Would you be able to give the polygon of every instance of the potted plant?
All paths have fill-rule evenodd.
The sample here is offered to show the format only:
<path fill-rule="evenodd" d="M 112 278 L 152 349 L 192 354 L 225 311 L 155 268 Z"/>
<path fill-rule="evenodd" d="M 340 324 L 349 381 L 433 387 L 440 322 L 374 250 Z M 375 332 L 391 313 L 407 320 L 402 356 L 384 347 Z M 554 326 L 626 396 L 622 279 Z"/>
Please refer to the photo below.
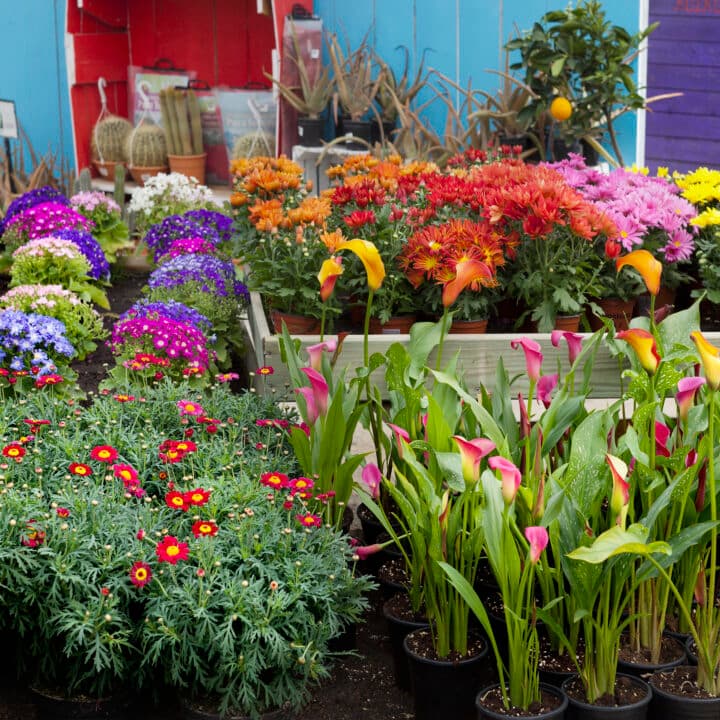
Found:
<path fill-rule="evenodd" d="M 297 73 L 298 85 L 287 84 L 267 73 L 264 74 L 277 88 L 280 94 L 298 113 L 298 133 L 301 144 L 312 146 L 321 144 L 322 130 L 320 117 L 327 107 L 335 92 L 335 84 L 331 66 L 317 63 L 307 65 L 294 27 L 290 20 L 294 54 L 290 58 Z"/>
<path fill-rule="evenodd" d="M 570 148 L 580 152 L 579 141 L 584 140 L 596 149 L 606 133 L 617 163 L 622 167 L 623 161 L 613 122 L 623 113 L 645 107 L 648 101 L 638 92 L 631 63 L 642 41 L 652 33 L 657 23 L 634 34 L 609 22 L 599 0 L 582 0 L 576 7 L 548 12 L 528 31 L 507 43 L 505 49 L 519 52 L 520 58 L 511 65 L 511 69 L 525 71 L 524 81 L 533 93 L 532 99 L 521 113 L 521 118 L 530 118 L 542 133 L 541 140 L 547 141 L 550 150 L 549 159 L 559 159 L 553 152 L 555 130 Z M 563 119 L 557 125 L 549 119 L 551 104 L 555 98 L 562 98 L 566 107 L 560 115 L 556 109 L 553 116 Z"/>
<path fill-rule="evenodd" d="M 163 126 L 165 130 L 168 150 L 167 155 L 171 172 L 177 172 L 196 179 L 202 185 L 205 181 L 205 162 L 207 155 L 204 151 L 204 147 L 198 99 L 193 89 L 166 88 L 160 91 L 160 100 Z"/>

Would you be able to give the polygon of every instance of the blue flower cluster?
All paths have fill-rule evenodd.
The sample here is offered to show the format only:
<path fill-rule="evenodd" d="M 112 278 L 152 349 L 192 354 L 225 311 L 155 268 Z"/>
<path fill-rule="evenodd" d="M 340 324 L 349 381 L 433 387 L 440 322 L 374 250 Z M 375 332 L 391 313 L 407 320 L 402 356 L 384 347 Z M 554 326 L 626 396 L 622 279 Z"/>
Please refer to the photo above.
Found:
<path fill-rule="evenodd" d="M 69 206 L 70 202 L 60 191 L 50 186 L 44 186 L 27 192 L 18 197 L 12 201 L 7 210 L 3 219 L 0 223 L 0 235 L 3 234 L 6 224 L 13 217 L 36 205 L 47 202 L 54 202 Z"/>
<path fill-rule="evenodd" d="M 168 300 L 163 302 L 144 299 L 138 301 L 118 318 L 118 324 L 129 319 L 145 317 L 165 317 L 181 323 L 195 327 L 208 337 L 212 334 L 212 324 L 208 318 L 195 309 L 175 300 Z"/>
<path fill-rule="evenodd" d="M 210 255 L 189 254 L 176 257 L 165 263 L 152 272 L 148 280 L 148 284 L 151 289 L 160 288 L 171 288 L 190 282 L 197 282 L 202 292 L 211 293 L 224 297 L 233 296 L 243 298 L 245 302 L 249 301 L 249 294 L 246 286 L 235 278 L 235 268 L 232 263 Z"/>
<path fill-rule="evenodd" d="M 27 313 L 9 309 L 0 312 L 0 362 L 2 366 L 15 371 L 31 371 L 31 368 L 39 368 L 35 372 L 40 376 L 54 372 L 56 368 L 55 360 L 61 355 L 71 359 L 75 354 L 75 349 L 67 339 L 65 325 L 58 319 L 35 313 Z"/>
<path fill-rule="evenodd" d="M 191 219 L 178 215 L 170 215 L 158 224 L 151 226 L 145 236 L 144 240 L 148 247 L 154 251 L 154 259 L 156 263 L 167 250 L 174 239 L 202 237 L 217 246 L 221 240 L 214 226 L 210 225 L 202 225 Z"/>
<path fill-rule="evenodd" d="M 233 219 L 221 212 L 204 209 L 199 209 L 186 212 L 183 217 L 187 218 L 204 227 L 213 227 L 216 231 L 222 244 L 231 241 L 233 223 Z"/>
<path fill-rule="evenodd" d="M 90 265 L 89 276 L 96 280 L 105 280 L 109 279 L 110 273 L 110 267 L 101 246 L 91 233 L 82 230 L 68 229 L 64 229 L 53 232 L 53 237 L 71 241 L 75 244 L 87 259 Z"/>

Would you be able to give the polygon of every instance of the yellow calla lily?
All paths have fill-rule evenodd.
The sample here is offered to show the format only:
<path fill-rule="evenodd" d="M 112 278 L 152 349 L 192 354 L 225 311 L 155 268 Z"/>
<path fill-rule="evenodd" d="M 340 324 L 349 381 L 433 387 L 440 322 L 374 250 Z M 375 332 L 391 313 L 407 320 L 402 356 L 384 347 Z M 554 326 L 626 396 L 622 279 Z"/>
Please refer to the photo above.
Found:
<path fill-rule="evenodd" d="M 359 239 L 351 239 L 337 244 L 336 248 L 338 251 L 346 249 L 356 254 L 363 264 L 367 273 L 368 287 L 373 291 L 379 289 L 385 277 L 385 269 L 379 253 L 375 245 L 370 241 Z"/>
<path fill-rule="evenodd" d="M 717 390 L 720 385 L 720 350 L 706 340 L 700 331 L 694 331 L 689 335 L 695 344 L 701 359 L 707 383 L 713 390 Z"/>
<path fill-rule="evenodd" d="M 628 265 L 635 268 L 640 274 L 649 292 L 653 295 L 657 295 L 660 288 L 660 282 L 662 271 L 662 265 L 648 250 L 640 249 L 629 253 L 616 259 L 616 268 L 619 272 L 624 266 Z"/>
<path fill-rule="evenodd" d="M 325 260 L 322 265 L 317 277 L 320 284 L 320 293 L 321 299 L 324 303 L 331 295 L 338 277 L 343 273 L 342 259 L 333 256 Z"/>
<path fill-rule="evenodd" d="M 658 354 L 655 338 L 651 333 L 646 330 L 638 328 L 631 328 L 631 329 L 617 333 L 616 338 L 627 342 L 634 350 L 643 368 L 651 375 L 656 372 L 661 359 Z"/>

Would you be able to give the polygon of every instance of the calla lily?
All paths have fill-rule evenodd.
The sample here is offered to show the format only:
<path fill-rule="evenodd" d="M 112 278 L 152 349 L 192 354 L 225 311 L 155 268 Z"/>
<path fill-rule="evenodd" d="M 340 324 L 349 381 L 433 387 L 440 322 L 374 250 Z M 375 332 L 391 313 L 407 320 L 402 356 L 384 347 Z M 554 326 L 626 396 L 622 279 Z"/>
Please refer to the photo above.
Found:
<path fill-rule="evenodd" d="M 456 275 L 454 279 L 443 286 L 442 299 L 443 306 L 447 308 L 454 303 L 461 292 L 469 285 L 474 282 L 493 282 L 493 275 L 488 265 L 480 261 L 468 258 L 460 261 L 456 264 Z"/>
<path fill-rule="evenodd" d="M 520 416 L 520 438 L 521 440 L 530 436 L 531 428 L 527 407 L 521 392 L 518 395 L 519 412 Z"/>
<path fill-rule="evenodd" d="M 705 384 L 705 378 L 694 376 L 682 378 L 678 383 L 678 391 L 675 396 L 678 407 L 679 416 L 683 420 L 687 420 L 689 409 L 693 406 L 696 392 L 698 388 Z"/>
<path fill-rule="evenodd" d="M 355 547 L 353 552 L 357 555 L 359 560 L 362 561 L 384 549 L 387 544 L 376 543 L 371 545 L 365 546 L 361 546 Z"/>
<path fill-rule="evenodd" d="M 582 349 L 582 343 L 583 337 L 581 334 L 568 331 L 553 330 L 551 333 L 551 342 L 554 347 L 559 347 L 560 342 L 563 338 L 567 342 L 568 348 L 568 354 L 569 364 L 572 365 Z"/>
<path fill-rule="evenodd" d="M 496 447 L 494 443 L 488 439 L 482 438 L 477 438 L 470 440 L 454 435 L 452 437 L 455 441 L 460 451 L 463 476 L 466 485 L 475 484 L 479 479 L 479 468 L 481 459 L 490 453 Z"/>
<path fill-rule="evenodd" d="M 327 340 L 313 345 L 306 348 L 309 358 L 311 368 L 319 372 L 321 372 L 323 352 L 334 353 L 337 348 L 337 342 L 334 340 Z"/>
<path fill-rule="evenodd" d="M 361 474 L 362 483 L 366 486 L 372 498 L 375 499 L 378 497 L 382 476 L 380 471 L 376 464 L 372 463 L 368 463 L 363 468 Z"/>
<path fill-rule="evenodd" d="M 717 390 L 720 385 L 720 350 L 706 340 L 700 331 L 694 331 L 689 335 L 695 344 L 701 359 L 706 379 L 708 384 L 713 390 Z"/>
<path fill-rule="evenodd" d="M 393 423 L 386 423 L 392 430 L 399 456 L 402 458 L 403 454 L 403 440 L 408 444 L 410 441 L 410 436 L 407 430 Z"/>
<path fill-rule="evenodd" d="M 521 483 L 521 472 L 513 462 L 501 456 L 494 456 L 488 459 L 488 464 L 491 469 L 499 471 L 501 475 L 502 493 L 505 503 L 509 506 L 514 500 Z"/>
<path fill-rule="evenodd" d="M 529 526 L 524 529 L 524 534 L 530 545 L 530 560 L 534 565 L 538 562 L 542 553 L 547 546 L 549 539 L 548 530 L 541 526 Z"/>
<path fill-rule="evenodd" d="M 376 291 L 381 286 L 385 276 L 385 269 L 379 253 L 375 245 L 370 241 L 359 239 L 353 239 L 338 243 L 337 250 L 349 250 L 358 256 L 365 268 L 367 275 L 368 286 L 372 291 Z"/>
<path fill-rule="evenodd" d="M 327 382 L 323 376 L 316 370 L 306 367 L 300 369 L 308 378 L 310 382 L 310 387 L 295 388 L 295 392 L 303 396 L 305 400 L 308 416 L 306 419 L 309 425 L 313 425 L 320 416 L 325 415 L 327 411 L 329 390 Z"/>
<path fill-rule="evenodd" d="M 667 445 L 671 432 L 669 427 L 663 423 L 655 420 L 655 436 L 656 440 L 655 445 L 655 452 L 657 456 L 669 458 L 671 454 Z"/>
<path fill-rule="evenodd" d="M 325 260 L 322 265 L 317 277 L 320 284 L 320 295 L 323 302 L 327 301 L 332 294 L 338 277 L 343 273 L 342 258 L 337 258 L 333 256 Z"/>
<path fill-rule="evenodd" d="M 523 337 L 518 340 L 514 340 L 510 343 L 512 349 L 517 349 L 518 346 L 522 347 L 525 354 L 527 374 L 531 380 L 537 382 L 540 376 L 543 355 L 539 343 L 527 337 Z"/>
<path fill-rule="evenodd" d="M 557 373 L 552 375 L 544 375 L 540 377 L 537 386 L 537 399 L 543 404 L 546 409 L 550 406 L 552 393 L 558 384 L 559 376 Z"/>
<path fill-rule="evenodd" d="M 657 295 L 660 288 L 660 282 L 662 271 L 662 265 L 649 251 L 642 249 L 638 249 L 616 259 L 616 268 L 618 272 L 625 266 L 630 266 L 636 269 L 640 274 L 649 292 L 653 295 Z"/>
<path fill-rule="evenodd" d="M 626 479 L 628 472 L 628 468 L 625 462 L 619 458 L 608 453 L 606 459 L 611 471 L 613 482 L 613 488 L 611 497 L 610 508 L 616 519 L 615 521 L 617 525 L 624 528 L 628 510 L 629 498 L 629 490 L 630 486 Z"/>
<path fill-rule="evenodd" d="M 643 329 L 637 328 L 632 328 L 616 334 L 617 339 L 623 340 L 629 344 L 635 352 L 643 368 L 650 374 L 654 374 L 657 370 L 660 360 L 655 339 L 651 333 Z"/>

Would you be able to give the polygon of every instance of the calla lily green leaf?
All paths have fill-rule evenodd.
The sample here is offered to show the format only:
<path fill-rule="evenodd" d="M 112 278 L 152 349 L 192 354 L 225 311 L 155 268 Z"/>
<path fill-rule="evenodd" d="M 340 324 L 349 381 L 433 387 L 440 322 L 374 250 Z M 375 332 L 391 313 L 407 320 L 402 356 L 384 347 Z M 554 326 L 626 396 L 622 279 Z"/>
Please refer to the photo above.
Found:
<path fill-rule="evenodd" d="M 659 541 L 647 543 L 648 530 L 641 525 L 635 524 L 625 530 L 618 526 L 614 527 L 598 536 L 594 543 L 590 546 L 577 548 L 570 553 L 568 557 L 593 564 L 600 564 L 613 557 L 623 554 L 630 554 L 644 556 L 660 553 L 668 555 L 673 551 L 668 543 Z"/>

